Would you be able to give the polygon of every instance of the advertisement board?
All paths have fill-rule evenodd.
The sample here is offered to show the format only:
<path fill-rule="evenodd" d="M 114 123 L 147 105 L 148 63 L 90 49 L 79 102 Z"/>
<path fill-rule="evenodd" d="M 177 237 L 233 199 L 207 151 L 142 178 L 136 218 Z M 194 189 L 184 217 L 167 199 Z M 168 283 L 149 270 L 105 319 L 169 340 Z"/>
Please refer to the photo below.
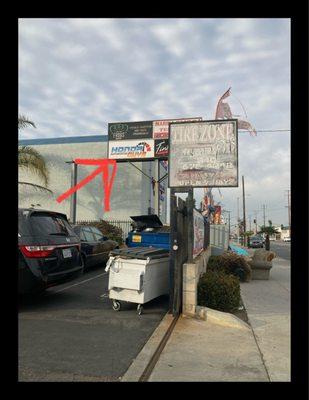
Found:
<path fill-rule="evenodd" d="M 131 154 L 128 158 L 132 158 L 132 151 L 123 149 L 122 148 L 136 145 L 137 140 L 139 144 L 145 142 L 154 148 L 154 152 L 133 150 L 138 155 L 137 159 L 152 158 L 156 159 L 167 160 L 169 151 L 169 122 L 177 123 L 179 122 L 202 121 L 202 117 L 191 117 L 193 118 L 172 119 L 148 121 L 128 122 L 124 122 L 108 123 L 108 149 L 109 158 L 116 159 L 123 159 L 127 158 L 126 154 Z M 118 146 L 118 151 L 113 151 L 112 147 L 116 148 Z M 116 144 L 114 143 L 118 141 L 121 143 Z M 142 154 L 146 155 L 144 158 Z"/>
<path fill-rule="evenodd" d="M 217 120 L 182 123 L 171 123 L 169 133 L 169 187 L 238 187 L 238 132 L 236 119 L 229 120 Z"/>
<path fill-rule="evenodd" d="M 192 118 L 175 119 L 157 120 L 153 121 L 153 138 L 156 139 L 168 139 L 169 137 L 169 123 L 185 122 L 198 121 L 202 121 L 202 117 L 194 117 Z"/>
<path fill-rule="evenodd" d="M 141 139 L 139 140 L 123 140 L 109 141 L 108 152 L 108 159 L 143 159 L 154 158 L 154 139 Z"/>
<path fill-rule="evenodd" d="M 141 121 L 137 122 L 111 123 L 108 124 L 108 137 L 109 141 L 121 140 L 142 139 L 148 139 L 152 138 L 153 133 L 153 121 Z"/>
<path fill-rule="evenodd" d="M 199 254 L 200 254 L 204 247 L 204 231 L 205 233 L 204 226 L 204 220 L 203 216 L 199 212 L 194 209 L 193 210 L 193 230 L 194 234 L 193 253 L 193 258 L 194 258 Z"/>
<path fill-rule="evenodd" d="M 167 139 L 158 139 L 160 140 L 155 140 L 155 158 L 166 158 L 168 157 L 169 147 L 169 140 Z"/>

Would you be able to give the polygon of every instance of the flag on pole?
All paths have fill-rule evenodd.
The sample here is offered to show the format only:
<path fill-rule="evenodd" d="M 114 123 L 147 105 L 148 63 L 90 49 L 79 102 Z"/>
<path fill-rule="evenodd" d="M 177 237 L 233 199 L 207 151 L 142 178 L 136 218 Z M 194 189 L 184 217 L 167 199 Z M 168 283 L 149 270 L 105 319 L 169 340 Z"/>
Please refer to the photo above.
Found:
<path fill-rule="evenodd" d="M 229 96 L 230 96 L 230 92 L 231 86 L 221 97 L 219 100 L 217 105 L 215 119 L 221 118 L 225 118 L 223 117 L 219 117 L 218 115 L 219 111 L 221 114 L 223 111 L 224 106 L 221 105 L 223 100 Z"/>
<path fill-rule="evenodd" d="M 231 95 L 231 86 L 221 97 L 218 102 L 216 110 L 215 119 L 231 119 L 236 117 L 240 117 L 237 115 L 233 115 L 231 110 L 229 104 L 225 102 L 222 101 Z M 257 136 L 257 133 L 255 129 L 248 121 L 241 119 L 237 118 L 238 122 L 238 129 L 242 129 L 247 130 L 249 131 L 251 136 Z M 247 119 L 247 116 L 244 108 L 241 102 L 235 97 L 240 103 L 245 113 Z"/>
<path fill-rule="evenodd" d="M 233 116 L 230 108 L 228 104 L 221 101 L 218 105 L 217 110 L 216 119 L 225 119 L 225 118 L 229 119 L 233 118 Z"/>
<path fill-rule="evenodd" d="M 219 188 L 217 188 L 221 199 L 223 199 L 222 193 L 221 192 Z"/>
<path fill-rule="evenodd" d="M 257 136 L 257 132 L 256 131 L 248 121 L 238 119 L 238 129 L 244 129 L 249 131 L 251 136 Z"/>

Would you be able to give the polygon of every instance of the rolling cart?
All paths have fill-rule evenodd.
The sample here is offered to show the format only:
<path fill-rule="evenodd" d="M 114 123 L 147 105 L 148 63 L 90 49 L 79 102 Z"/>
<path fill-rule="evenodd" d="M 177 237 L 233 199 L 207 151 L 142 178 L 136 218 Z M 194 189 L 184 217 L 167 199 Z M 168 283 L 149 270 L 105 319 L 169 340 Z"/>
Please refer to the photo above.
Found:
<path fill-rule="evenodd" d="M 143 305 L 149 301 L 164 294 L 169 294 L 169 250 L 151 247 L 136 247 L 132 248 L 116 249 L 110 252 L 108 261 L 105 270 L 109 272 L 109 279 L 108 283 L 109 297 L 112 301 L 112 306 L 115 311 L 121 310 L 121 302 L 126 302 L 137 303 L 137 312 L 140 316 L 143 311 Z"/>

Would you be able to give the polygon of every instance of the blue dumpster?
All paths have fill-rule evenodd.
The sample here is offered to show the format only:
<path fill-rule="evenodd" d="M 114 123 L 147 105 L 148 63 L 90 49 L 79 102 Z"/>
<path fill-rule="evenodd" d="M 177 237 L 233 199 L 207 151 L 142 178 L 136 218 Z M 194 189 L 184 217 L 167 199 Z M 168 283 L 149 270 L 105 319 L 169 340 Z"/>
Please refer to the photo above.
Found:
<path fill-rule="evenodd" d="M 132 231 L 128 233 L 128 236 L 126 240 L 127 247 L 152 247 L 164 249 L 170 249 L 170 226 L 164 226 L 158 216 L 154 214 L 150 215 L 133 216 L 129 217 L 134 221 Z"/>

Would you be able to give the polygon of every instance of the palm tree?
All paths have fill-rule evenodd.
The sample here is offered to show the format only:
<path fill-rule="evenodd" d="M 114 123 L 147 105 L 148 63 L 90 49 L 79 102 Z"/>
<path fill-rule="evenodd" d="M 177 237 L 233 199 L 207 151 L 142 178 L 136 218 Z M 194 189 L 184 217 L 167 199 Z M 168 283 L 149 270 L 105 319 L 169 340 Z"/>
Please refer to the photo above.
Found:
<path fill-rule="evenodd" d="M 270 247 L 269 236 L 274 234 L 278 233 L 277 229 L 273 227 L 271 221 L 269 221 L 269 226 L 262 226 L 259 233 L 263 233 L 266 235 L 265 242 L 265 248 L 266 250 L 270 250 Z"/>
<path fill-rule="evenodd" d="M 29 146 L 20 146 L 18 149 L 18 167 L 29 170 L 35 174 L 43 181 L 45 186 L 40 185 L 27 182 L 23 182 L 19 181 L 18 183 L 22 185 L 27 185 L 44 191 L 53 192 L 47 188 L 49 181 L 49 175 L 47 167 L 44 159 L 42 155 L 36 150 Z M 23 115 L 19 115 L 18 120 L 18 129 L 22 129 L 30 125 L 35 128 L 36 128 L 35 124 Z"/>

